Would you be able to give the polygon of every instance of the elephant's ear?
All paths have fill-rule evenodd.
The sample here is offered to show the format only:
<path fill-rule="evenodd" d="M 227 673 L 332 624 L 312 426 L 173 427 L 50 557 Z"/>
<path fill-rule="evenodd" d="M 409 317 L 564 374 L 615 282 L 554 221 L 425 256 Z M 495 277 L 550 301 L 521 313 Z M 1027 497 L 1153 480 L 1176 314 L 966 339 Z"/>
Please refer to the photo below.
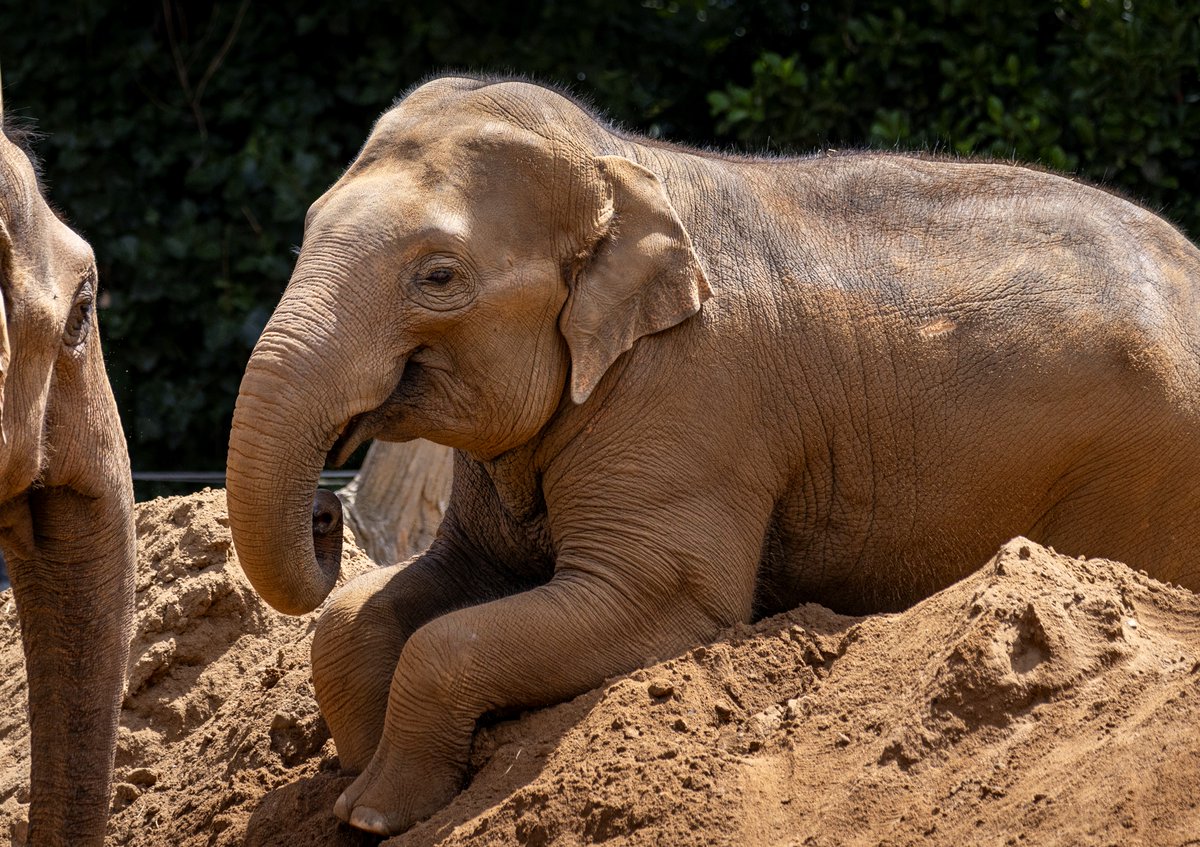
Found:
<path fill-rule="evenodd" d="M 610 205 L 599 215 L 602 230 L 593 247 L 577 266 L 570 284 L 571 289 L 558 324 L 571 352 L 571 398 L 577 404 L 585 402 L 610 366 L 641 337 L 669 329 L 697 313 L 711 292 L 689 236 L 656 174 L 623 157 L 607 156 L 596 159 Z"/>

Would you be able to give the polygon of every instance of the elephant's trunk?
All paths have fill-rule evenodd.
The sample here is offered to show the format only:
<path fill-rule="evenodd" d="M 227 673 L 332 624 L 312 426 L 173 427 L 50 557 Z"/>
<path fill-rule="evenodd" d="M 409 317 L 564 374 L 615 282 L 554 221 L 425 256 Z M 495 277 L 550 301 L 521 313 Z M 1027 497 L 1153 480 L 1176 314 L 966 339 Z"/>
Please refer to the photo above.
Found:
<path fill-rule="evenodd" d="M 397 386 L 408 352 L 390 352 L 381 340 L 387 319 L 370 295 L 371 288 L 354 275 L 352 256 L 357 242 L 339 230 L 319 236 L 310 233 L 290 282 L 254 349 L 241 384 L 231 427 L 226 480 L 230 526 L 239 562 L 256 591 L 271 607 L 288 614 L 303 614 L 316 608 L 332 590 L 339 572 L 342 543 L 341 504 L 333 494 L 316 491 L 322 469 L 336 445 L 338 461 L 358 442 L 342 437 L 358 417 L 382 404 Z"/>
<path fill-rule="evenodd" d="M 35 544 L 26 557 L 9 561 L 26 657 L 30 707 L 32 766 L 29 844 L 43 845 L 101 845 L 108 813 L 118 714 L 126 675 L 132 616 L 135 554 L 131 491 L 126 463 L 123 481 L 102 497 L 85 496 L 67 487 L 40 488 L 29 493 L 28 502 Z"/>
<path fill-rule="evenodd" d="M 317 607 L 333 588 L 339 572 L 342 543 L 341 503 L 329 492 L 315 492 L 325 460 L 337 432 L 319 432 L 313 417 L 323 405 L 318 398 L 303 398 L 303 385 L 271 351 L 270 338 L 265 333 L 250 361 L 239 392 L 230 437 L 226 482 L 231 531 L 240 564 L 255 590 L 274 608 L 286 614 L 303 614 Z"/>

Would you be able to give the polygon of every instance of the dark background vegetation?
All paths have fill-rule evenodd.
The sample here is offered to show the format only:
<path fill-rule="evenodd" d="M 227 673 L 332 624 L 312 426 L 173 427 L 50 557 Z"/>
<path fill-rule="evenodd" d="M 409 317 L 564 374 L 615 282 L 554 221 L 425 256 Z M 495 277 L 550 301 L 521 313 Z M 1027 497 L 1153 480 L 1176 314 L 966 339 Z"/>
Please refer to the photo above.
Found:
<path fill-rule="evenodd" d="M 126 427 L 135 470 L 223 469 L 229 419 L 244 363 L 290 272 L 305 210 L 351 160 L 378 113 L 421 77 L 445 68 L 511 71 L 569 86 L 629 128 L 686 142 L 775 153 L 848 146 L 980 155 L 1039 163 L 1111 186 L 1159 211 L 1196 239 L 1200 224 L 1200 3 L 1159 0 L 953 0 L 900 4 L 868 0 L 798 3 L 775 0 L 567 0 L 560 2 L 341 0 L 335 3 L 134 3 L 0 1 L 0 51 L 6 107 L 37 120 L 51 198 L 94 245 L 105 290 L 102 317 L 110 371 Z"/>

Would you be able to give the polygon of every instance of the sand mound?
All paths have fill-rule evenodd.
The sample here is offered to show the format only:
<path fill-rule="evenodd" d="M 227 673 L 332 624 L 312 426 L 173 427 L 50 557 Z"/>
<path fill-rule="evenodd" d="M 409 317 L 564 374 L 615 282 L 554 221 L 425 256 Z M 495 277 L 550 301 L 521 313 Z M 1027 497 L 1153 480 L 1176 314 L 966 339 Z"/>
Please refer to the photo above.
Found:
<path fill-rule="evenodd" d="M 264 793 L 318 770 L 324 758 L 333 759 L 333 746 L 313 698 L 309 669 L 309 645 L 316 616 L 289 617 L 276 613 L 260 601 L 238 567 L 230 538 L 223 491 L 206 490 L 190 497 L 155 500 L 137 505 L 138 561 L 135 629 L 115 763 L 114 815 L 109 827 L 111 844 L 150 845 L 240 843 L 248 816 Z M 0 679 L 4 679 L 0 719 L 0 836 L 22 831 L 28 779 L 28 737 L 24 711 L 26 694 L 17 620 L 8 591 L 0 596 Z M 374 565 L 350 542 L 343 563 L 343 580 Z"/>
<path fill-rule="evenodd" d="M 972 576 L 901 614 L 850 619 L 813 605 L 724 633 L 720 640 L 623 677 L 567 703 L 484 726 L 476 736 L 469 786 L 448 808 L 386 845 L 571 845 L 601 842 L 666 845 L 1035 844 L 1200 845 L 1200 597 L 1106 561 L 1072 559 L 1018 538 Z M 347 782 L 312 697 L 307 655 L 314 617 L 286 618 L 264 607 L 243 579 L 230 547 L 222 492 L 139 504 L 138 622 L 121 733 L 110 843 L 136 845 L 359 845 L 379 842 L 336 823 L 330 810 Z M 21 832 L 27 764 L 20 648 L 9 594 L 0 595 L 0 834 Z M 351 576 L 372 565 L 350 544 L 343 571 Z"/>

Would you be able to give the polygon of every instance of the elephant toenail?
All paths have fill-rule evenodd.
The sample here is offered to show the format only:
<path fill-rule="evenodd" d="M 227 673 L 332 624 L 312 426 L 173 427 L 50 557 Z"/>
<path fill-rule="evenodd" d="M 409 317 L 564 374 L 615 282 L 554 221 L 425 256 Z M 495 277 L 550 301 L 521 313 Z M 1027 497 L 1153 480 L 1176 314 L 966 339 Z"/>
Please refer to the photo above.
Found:
<path fill-rule="evenodd" d="M 342 793 L 336 801 L 333 809 L 335 816 L 345 822 L 350 823 L 350 802 L 346 793 Z"/>
<path fill-rule="evenodd" d="M 380 835 L 390 835 L 385 816 L 373 809 L 363 806 L 359 806 L 354 809 L 349 823 L 354 827 Z"/>

